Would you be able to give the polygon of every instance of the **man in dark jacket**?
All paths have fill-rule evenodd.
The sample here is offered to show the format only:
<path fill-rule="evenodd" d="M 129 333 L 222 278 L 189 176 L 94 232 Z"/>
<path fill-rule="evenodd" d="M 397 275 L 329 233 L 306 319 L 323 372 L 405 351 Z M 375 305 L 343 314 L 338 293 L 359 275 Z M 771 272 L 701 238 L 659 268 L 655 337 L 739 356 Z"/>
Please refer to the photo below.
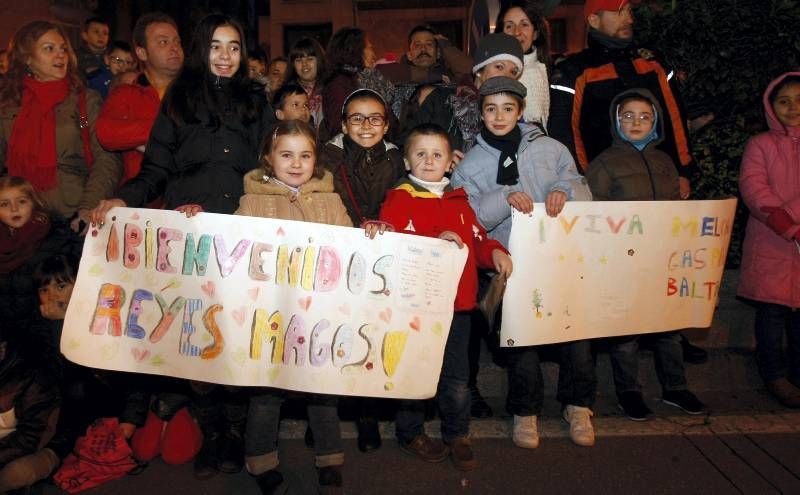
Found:
<path fill-rule="evenodd" d="M 408 50 L 398 63 L 378 65 L 378 69 L 394 84 L 413 83 L 458 83 L 463 80 L 470 81 L 473 62 L 471 58 L 456 47 L 452 46 L 447 38 L 438 34 L 429 26 L 415 26 L 410 32 L 408 38 Z"/>
<path fill-rule="evenodd" d="M 668 154 L 676 165 L 681 179 L 681 199 L 688 198 L 690 191 L 689 177 L 694 163 L 689 146 L 685 112 L 682 106 L 673 72 L 665 68 L 650 50 L 637 47 L 633 41 L 633 19 L 630 0 L 587 0 L 584 11 L 589 27 L 588 48 L 558 63 L 551 79 L 551 108 L 548 128 L 552 136 L 567 146 L 582 169 L 586 170 L 590 162 L 601 152 L 612 145 L 611 126 L 608 111 L 612 99 L 624 90 L 644 87 L 654 94 L 664 112 L 664 138 L 659 148 Z"/>

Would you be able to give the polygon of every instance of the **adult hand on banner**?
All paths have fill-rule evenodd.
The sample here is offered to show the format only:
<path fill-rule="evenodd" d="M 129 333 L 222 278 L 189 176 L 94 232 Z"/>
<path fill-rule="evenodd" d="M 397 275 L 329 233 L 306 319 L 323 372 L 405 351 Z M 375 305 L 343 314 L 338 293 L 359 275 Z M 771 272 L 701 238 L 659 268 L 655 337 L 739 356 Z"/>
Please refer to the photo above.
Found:
<path fill-rule="evenodd" d="M 553 217 L 557 217 L 563 209 L 567 200 L 567 196 L 565 192 L 561 191 L 551 191 L 547 196 L 545 202 L 546 212 L 548 216 Z"/>
<path fill-rule="evenodd" d="M 521 212 L 521 213 L 528 214 L 532 213 L 534 205 L 533 200 L 526 193 L 517 191 L 510 193 L 507 197 L 507 202 L 514 208 Z"/>
<path fill-rule="evenodd" d="M 454 232 L 450 231 L 445 231 L 438 235 L 439 240 L 440 239 L 453 242 L 459 247 L 459 249 L 463 248 L 464 244 L 462 240 L 458 234 Z"/>
<path fill-rule="evenodd" d="M 89 211 L 89 219 L 92 226 L 101 226 L 104 224 L 106 215 L 113 207 L 127 207 L 126 203 L 122 200 L 117 198 L 111 198 L 113 199 L 101 200 L 95 208 Z"/>

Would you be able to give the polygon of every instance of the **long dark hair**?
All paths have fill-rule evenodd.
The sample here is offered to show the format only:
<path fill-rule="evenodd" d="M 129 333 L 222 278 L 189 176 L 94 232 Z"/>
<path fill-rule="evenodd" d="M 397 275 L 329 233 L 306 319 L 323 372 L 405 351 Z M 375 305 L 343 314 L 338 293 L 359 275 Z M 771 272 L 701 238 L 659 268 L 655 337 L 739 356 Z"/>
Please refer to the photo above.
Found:
<path fill-rule="evenodd" d="M 300 81 L 294 68 L 294 61 L 299 58 L 307 56 L 315 57 L 317 62 L 317 73 L 316 82 L 320 82 L 325 80 L 326 63 L 325 58 L 325 51 L 317 40 L 308 37 L 304 37 L 297 41 L 290 49 L 288 53 L 288 58 L 289 62 L 288 67 L 289 71 L 286 81 Z"/>
<path fill-rule="evenodd" d="M 78 72 L 76 56 L 71 46 L 69 39 L 61 26 L 47 21 L 37 20 L 24 25 L 15 34 L 9 44 L 9 53 L 8 72 L 0 81 L 0 107 L 20 105 L 24 78 L 28 77 L 27 60 L 33 54 L 37 41 L 45 34 L 50 31 L 55 31 L 63 38 L 67 47 L 67 53 L 68 61 L 66 78 L 70 81 L 71 90 L 77 93 L 83 89 L 84 85 Z"/>
<path fill-rule="evenodd" d="M 338 72 L 344 71 L 346 66 L 352 67 L 358 70 L 364 69 L 364 50 L 366 46 L 366 33 L 363 29 L 355 27 L 345 27 L 337 31 L 330 40 L 326 51 L 327 61 L 327 69 L 328 79 L 332 78 Z"/>
<path fill-rule="evenodd" d="M 496 34 L 504 32 L 503 28 L 505 15 L 513 8 L 520 8 L 528 18 L 533 26 L 538 37 L 533 41 L 532 46 L 536 48 L 537 54 L 537 59 L 546 66 L 549 70 L 552 65 L 552 58 L 550 53 L 549 38 L 550 37 L 549 26 L 546 19 L 540 9 L 534 2 L 523 0 L 512 0 L 509 5 L 500 10 L 496 20 L 495 29 Z"/>
<path fill-rule="evenodd" d="M 234 19 L 224 14 L 211 14 L 202 19 L 194 31 L 188 56 L 182 71 L 172 85 L 165 98 L 164 105 L 170 118 L 181 124 L 199 121 L 199 110 L 207 109 L 213 124 L 218 125 L 221 114 L 217 93 L 214 88 L 215 82 L 209 67 L 209 55 L 214 32 L 220 27 L 230 26 L 238 32 L 241 44 L 241 56 L 240 65 L 227 84 L 229 93 L 235 112 L 240 120 L 246 123 L 254 121 L 257 114 L 251 94 L 251 84 L 248 74 L 248 65 L 245 35 L 242 26 Z"/>

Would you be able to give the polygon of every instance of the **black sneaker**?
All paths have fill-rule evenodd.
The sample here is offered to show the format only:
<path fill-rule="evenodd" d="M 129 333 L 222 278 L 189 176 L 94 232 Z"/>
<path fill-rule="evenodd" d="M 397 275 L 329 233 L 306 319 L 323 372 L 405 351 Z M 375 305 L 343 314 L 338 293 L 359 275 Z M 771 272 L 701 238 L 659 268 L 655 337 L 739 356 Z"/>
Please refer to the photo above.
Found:
<path fill-rule="evenodd" d="M 322 495 L 337 495 L 342 493 L 343 479 L 341 470 L 342 466 L 327 466 L 325 467 L 319 468 L 318 475 L 319 490 Z"/>
<path fill-rule="evenodd" d="M 633 391 L 625 392 L 618 395 L 618 406 L 630 420 L 637 421 L 647 421 L 653 413 L 646 405 L 642 397 L 641 393 Z"/>
<path fill-rule="evenodd" d="M 378 422 L 375 418 L 361 417 L 356 422 L 357 430 L 358 434 L 357 443 L 359 450 L 364 453 L 376 450 L 381 447 L 381 439 Z"/>
<path fill-rule="evenodd" d="M 285 493 L 285 486 L 282 486 L 284 479 L 281 473 L 276 468 L 256 476 L 255 480 L 262 494 L 263 495 L 276 495 Z"/>
<path fill-rule="evenodd" d="M 690 364 L 702 364 L 708 361 L 708 355 L 707 351 L 690 343 L 688 339 L 683 335 L 681 335 L 681 343 L 683 354 L 683 361 Z"/>
<path fill-rule="evenodd" d="M 473 385 L 469 387 L 471 401 L 470 412 L 472 417 L 480 419 L 488 418 L 493 416 L 493 412 L 491 408 L 480 393 L 477 387 Z"/>
<path fill-rule="evenodd" d="M 675 391 L 664 391 L 662 401 L 666 404 L 679 408 L 688 414 L 693 415 L 699 415 L 706 412 L 706 407 L 693 393 L 687 390 L 679 390 Z"/>

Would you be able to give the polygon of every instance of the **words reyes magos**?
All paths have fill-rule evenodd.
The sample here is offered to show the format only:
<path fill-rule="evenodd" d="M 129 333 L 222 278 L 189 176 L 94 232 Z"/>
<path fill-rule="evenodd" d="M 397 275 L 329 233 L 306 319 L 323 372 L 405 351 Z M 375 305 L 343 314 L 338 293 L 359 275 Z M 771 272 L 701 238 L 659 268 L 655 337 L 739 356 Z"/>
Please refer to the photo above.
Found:
<path fill-rule="evenodd" d="M 316 243 L 313 238 L 305 237 L 302 246 L 288 238 L 282 227 L 278 227 L 273 243 L 244 238 L 229 244 L 221 234 L 187 232 L 171 227 L 154 227 L 151 222 L 112 222 L 106 241 L 99 240 L 100 230 L 91 233 L 102 245 L 105 262 L 127 271 L 175 275 L 165 287 L 137 287 L 127 293 L 122 284 L 108 282 L 101 284 L 89 329 L 91 334 L 130 338 L 157 344 L 171 331 L 180 328 L 178 354 L 211 361 L 221 355 L 226 343 L 226 332 L 233 332 L 248 319 L 249 337 L 249 358 L 273 364 L 320 367 L 332 365 L 345 373 L 365 373 L 381 369 L 389 378 L 393 375 L 402 356 L 410 332 L 422 330 L 419 316 L 413 316 L 410 322 L 393 322 L 391 308 L 379 312 L 375 320 L 356 325 L 340 299 L 350 297 L 363 300 L 376 307 L 390 306 L 396 288 L 399 297 L 407 300 L 413 297 L 404 293 L 403 272 L 394 265 L 408 263 L 405 258 L 376 251 L 363 252 L 343 241 L 335 245 Z M 255 307 L 245 316 L 243 307 L 228 311 L 213 298 L 215 287 L 229 277 L 236 281 L 235 294 L 250 292 Z M 337 300 L 339 311 L 325 311 L 325 317 L 309 318 L 309 306 L 319 293 L 328 293 Z M 180 286 L 180 279 L 202 281 L 200 297 L 196 289 L 188 296 L 168 289 Z M 255 303 L 260 288 L 274 296 L 271 309 Z M 418 255 L 423 250 L 409 247 L 410 256 Z M 248 282 L 252 288 L 243 292 L 240 282 Z M 168 292 L 176 293 L 170 301 L 163 295 Z M 441 334 L 441 321 L 432 325 Z M 431 258 L 441 258 L 441 253 L 430 252 Z M 304 294 L 294 303 L 297 293 Z M 404 304 L 413 311 L 414 304 Z M 223 328 L 225 321 L 232 328 Z"/>

